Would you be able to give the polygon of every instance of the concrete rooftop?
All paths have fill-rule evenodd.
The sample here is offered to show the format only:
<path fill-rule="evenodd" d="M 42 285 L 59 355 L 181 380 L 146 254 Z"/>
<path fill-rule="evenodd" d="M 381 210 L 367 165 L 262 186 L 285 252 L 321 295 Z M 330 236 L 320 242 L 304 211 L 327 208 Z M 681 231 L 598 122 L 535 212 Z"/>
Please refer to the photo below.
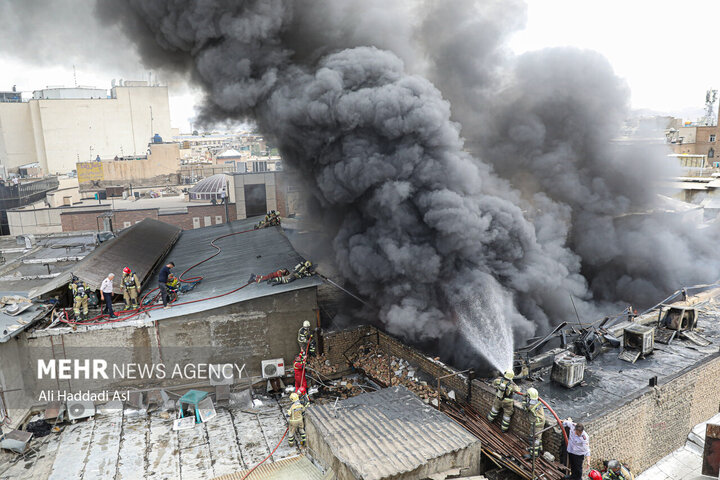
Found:
<path fill-rule="evenodd" d="M 668 345 L 656 342 L 653 353 L 644 358 L 640 358 L 633 364 L 619 359 L 620 348 L 614 348 L 602 353 L 595 359 L 588 362 L 585 371 L 584 383 L 571 389 L 566 388 L 551 381 L 549 367 L 540 371 L 542 379 L 533 381 L 522 380 L 521 386 L 524 390 L 532 386 L 540 391 L 540 396 L 544 399 L 564 418 L 570 416 L 577 421 L 584 421 L 604 414 L 640 396 L 649 386 L 649 380 L 656 375 L 660 386 L 680 374 L 720 354 L 720 299 L 711 299 L 695 306 L 699 313 L 696 332 L 712 342 L 708 347 L 702 347 L 677 337 Z M 657 311 L 650 314 L 656 319 Z"/>

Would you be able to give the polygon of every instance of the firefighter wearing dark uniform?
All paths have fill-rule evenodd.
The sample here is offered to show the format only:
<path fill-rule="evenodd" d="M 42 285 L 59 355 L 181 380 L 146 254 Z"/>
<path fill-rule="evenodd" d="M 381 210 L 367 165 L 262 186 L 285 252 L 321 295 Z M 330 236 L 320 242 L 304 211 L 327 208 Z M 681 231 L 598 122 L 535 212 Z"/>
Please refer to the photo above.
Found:
<path fill-rule="evenodd" d="M 86 285 L 81 281 L 77 277 L 73 276 L 69 288 L 73 297 L 73 309 L 76 320 L 87 320 L 88 316 L 88 294 Z"/>
<path fill-rule="evenodd" d="M 314 356 L 316 352 L 316 343 L 310 327 L 310 321 L 304 321 L 303 326 L 299 329 L 297 339 L 298 344 L 301 351 L 305 351 L 307 348 L 307 352 L 310 356 Z"/>
<path fill-rule="evenodd" d="M 128 267 L 123 268 L 123 274 L 121 282 L 125 304 L 125 309 L 138 308 L 138 296 L 140 288 L 140 282 L 138 276 Z"/>
<path fill-rule="evenodd" d="M 513 395 L 520 391 L 519 387 L 512 381 L 514 374 L 511 369 L 505 372 L 503 377 L 496 378 L 493 382 L 496 391 L 491 410 L 488 415 L 488 421 L 493 422 L 502 409 L 503 413 L 501 429 L 505 433 L 509 430 L 511 418 L 514 412 L 514 404 Z"/>
<path fill-rule="evenodd" d="M 531 425 L 534 425 L 535 438 L 531 438 L 530 452 L 530 456 L 538 457 L 542 449 L 542 431 L 545 427 L 545 415 L 543 406 L 539 399 L 538 391 L 534 388 L 529 388 L 527 391 L 526 404 L 526 410 L 529 416 L 529 420 Z M 531 435 L 533 431 L 533 427 L 531 426 Z"/>
<path fill-rule="evenodd" d="M 287 412 L 288 416 L 289 430 L 288 439 L 288 443 L 291 447 L 295 445 L 296 433 L 299 437 L 299 442 L 300 446 L 304 446 L 306 443 L 306 435 L 304 427 L 304 421 L 303 416 L 305 409 L 305 407 L 299 399 L 299 395 L 293 392 L 290 396 L 290 400 L 293 402 L 290 408 Z"/>

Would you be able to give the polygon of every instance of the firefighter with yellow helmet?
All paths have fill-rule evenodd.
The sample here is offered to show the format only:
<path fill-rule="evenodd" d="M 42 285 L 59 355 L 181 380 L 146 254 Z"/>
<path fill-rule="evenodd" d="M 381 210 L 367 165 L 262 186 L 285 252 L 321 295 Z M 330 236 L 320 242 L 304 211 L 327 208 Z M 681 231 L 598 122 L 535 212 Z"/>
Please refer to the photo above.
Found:
<path fill-rule="evenodd" d="M 299 437 L 299 446 L 305 446 L 306 442 L 306 433 L 304 427 L 304 420 L 303 416 L 305 411 L 305 405 L 301 402 L 298 394 L 294 392 L 290 394 L 291 406 L 287 412 L 288 416 L 289 429 L 288 438 L 288 443 L 292 448 L 295 444 L 297 434 Z"/>
<path fill-rule="evenodd" d="M 545 414 L 543 405 L 540 401 L 538 391 L 534 388 L 528 388 L 525 406 L 531 426 L 531 435 L 534 431 L 534 438 L 531 438 L 531 443 L 529 453 L 526 458 L 538 457 L 542 449 L 542 431 L 545 427 Z"/>
<path fill-rule="evenodd" d="M 513 395 L 520 393 L 519 387 L 513 382 L 514 374 L 512 370 L 508 369 L 503 376 L 496 378 L 492 384 L 496 391 L 491 410 L 487 417 L 490 422 L 493 422 L 502 409 L 503 413 L 501 429 L 505 433 L 509 430 L 511 418 L 514 412 L 514 404 Z"/>

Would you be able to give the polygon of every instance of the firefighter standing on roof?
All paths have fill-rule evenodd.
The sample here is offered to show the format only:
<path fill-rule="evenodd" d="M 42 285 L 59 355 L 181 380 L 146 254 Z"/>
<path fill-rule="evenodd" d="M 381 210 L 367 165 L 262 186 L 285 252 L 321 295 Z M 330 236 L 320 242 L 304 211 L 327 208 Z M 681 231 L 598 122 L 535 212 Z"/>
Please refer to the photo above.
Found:
<path fill-rule="evenodd" d="M 73 297 L 73 309 L 76 320 L 87 320 L 88 314 L 88 295 L 87 288 L 84 283 L 75 276 L 73 276 L 69 288 Z M 82 316 L 80 315 L 82 310 Z"/>
<path fill-rule="evenodd" d="M 514 404 L 513 395 L 520 392 L 519 387 L 513 382 L 514 374 L 512 370 L 507 370 L 502 377 L 497 378 L 493 381 L 493 385 L 496 389 L 495 398 L 493 402 L 492 408 L 488 415 L 488 421 L 493 422 L 502 409 L 503 412 L 501 431 L 506 432 L 509 430 L 511 418 L 514 412 Z"/>
<path fill-rule="evenodd" d="M 303 349 L 300 353 L 295 359 L 294 366 L 295 390 L 298 391 L 303 387 L 307 392 L 307 379 L 305 373 L 305 366 L 306 360 Z"/>
<path fill-rule="evenodd" d="M 304 352 L 307 348 L 307 352 L 310 356 L 314 356 L 316 351 L 316 344 L 313 333 L 310 328 L 310 321 L 304 321 L 303 326 L 299 329 L 297 339 L 299 346 L 300 350 Z"/>
<path fill-rule="evenodd" d="M 300 446 L 305 446 L 306 442 L 306 435 L 304 427 L 304 422 L 303 415 L 306 407 L 301 402 L 297 393 L 292 393 L 289 399 L 293 402 L 290 408 L 287 412 L 288 416 L 289 429 L 288 442 L 289 446 L 294 446 L 296 438 L 296 434 L 298 434 Z"/>
<path fill-rule="evenodd" d="M 140 288 L 140 282 L 138 276 L 128 267 L 123 268 L 123 274 L 121 282 L 121 287 L 122 287 L 126 310 L 133 308 L 138 308 L 138 296 Z"/>
<path fill-rule="evenodd" d="M 538 457 L 542 449 L 542 431 L 545 427 L 545 416 L 543 406 L 539 399 L 538 391 L 534 388 L 527 389 L 526 410 L 528 414 L 531 425 L 534 425 L 534 438 L 531 438 L 530 453 L 527 457 Z M 531 433 L 533 431 L 531 426 Z"/>

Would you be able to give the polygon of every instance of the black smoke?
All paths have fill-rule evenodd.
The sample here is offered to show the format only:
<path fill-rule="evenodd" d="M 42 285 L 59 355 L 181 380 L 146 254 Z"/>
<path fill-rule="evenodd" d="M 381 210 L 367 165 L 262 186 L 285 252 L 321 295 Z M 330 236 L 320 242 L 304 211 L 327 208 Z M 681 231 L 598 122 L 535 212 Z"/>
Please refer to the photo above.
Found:
<path fill-rule="evenodd" d="M 581 316 L 592 316 L 608 302 L 650 302 L 685 284 L 716 279 L 719 265 L 712 258 L 706 235 L 668 215 L 633 215 L 654 210 L 654 182 L 668 173 L 662 166 L 662 153 L 614 145 L 619 125 L 627 111 L 627 89 L 598 54 L 569 49 L 536 52 L 513 58 L 504 45 L 511 32 L 522 26 L 524 7 L 520 2 L 421 2 L 416 8 L 407 3 L 258 0 L 234 1 L 109 0 L 98 3 L 98 15 L 110 25 L 119 25 L 149 65 L 186 73 L 208 92 L 202 115 L 208 120 L 251 119 L 278 144 L 285 161 L 302 174 L 325 227 L 332 235 L 337 265 L 347 281 L 375 304 L 389 332 L 420 343 L 444 338 L 446 355 L 461 363 L 469 360 L 451 348 L 459 332 L 495 365 L 508 366 L 514 337 L 526 338 L 574 315 L 569 295 L 575 296 Z"/>

